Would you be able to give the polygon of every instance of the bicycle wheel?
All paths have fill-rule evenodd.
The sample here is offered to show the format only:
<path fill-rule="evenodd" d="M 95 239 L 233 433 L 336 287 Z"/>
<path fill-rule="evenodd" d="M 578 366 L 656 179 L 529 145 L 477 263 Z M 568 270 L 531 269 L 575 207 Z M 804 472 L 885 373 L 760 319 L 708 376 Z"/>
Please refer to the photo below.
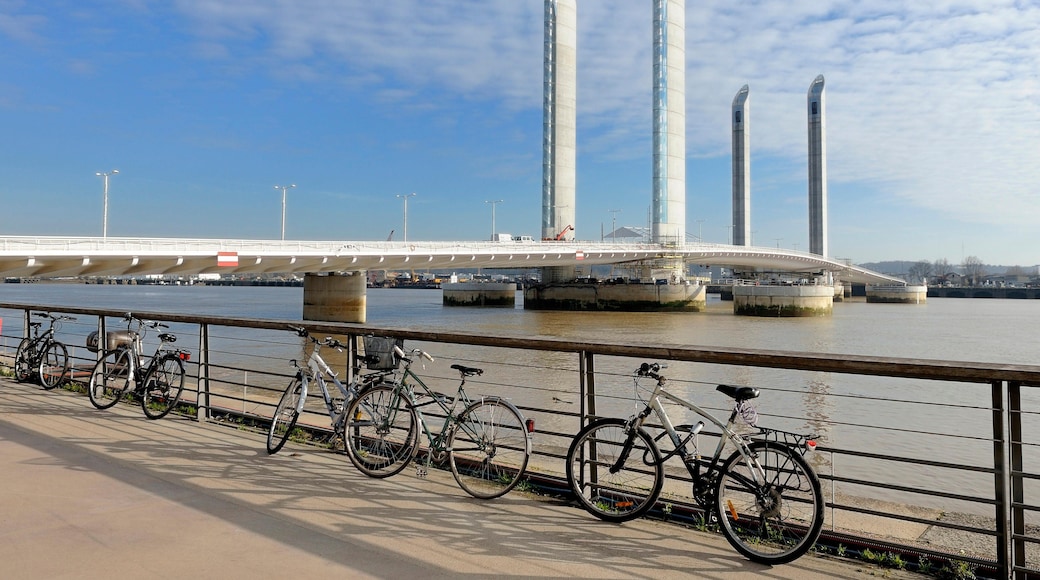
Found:
<path fill-rule="evenodd" d="M 403 470 L 412 459 L 417 451 L 419 430 L 417 414 L 407 398 L 395 385 L 382 385 L 363 390 L 348 408 L 343 437 L 349 458 L 358 469 L 370 477 L 382 478 L 391 476 Z"/>
<path fill-rule="evenodd" d="M 107 409 L 119 402 L 130 387 L 131 353 L 125 349 L 118 349 L 108 352 L 98 361 L 92 372 L 88 387 L 88 395 L 91 402 L 97 409 Z"/>
<path fill-rule="evenodd" d="M 31 347 L 32 341 L 28 338 L 23 338 L 18 345 L 15 358 L 15 377 L 18 382 L 25 382 L 31 377 L 33 369 L 32 370 L 31 359 L 34 353 Z"/>
<path fill-rule="evenodd" d="M 184 378 L 185 372 L 182 360 L 176 355 L 165 355 L 159 362 L 151 367 L 144 378 L 144 386 L 141 398 L 141 403 L 144 414 L 150 419 L 161 419 L 177 406 L 183 392 Z"/>
<path fill-rule="evenodd" d="M 303 390 L 303 383 L 301 377 L 296 375 L 281 396 L 273 415 L 267 438 L 267 450 L 269 454 L 277 453 L 284 445 L 289 438 L 298 420 L 302 406 Z"/>
<path fill-rule="evenodd" d="M 446 443 L 450 451 L 451 470 L 460 487 L 476 498 L 485 499 L 496 498 L 510 491 L 519 481 L 525 471 L 531 452 L 531 441 L 522 415 L 511 403 L 497 398 L 487 398 L 472 404 L 461 413 Z"/>
<path fill-rule="evenodd" d="M 568 451 L 566 466 L 568 481 L 578 500 L 587 511 L 606 521 L 623 522 L 641 516 L 654 505 L 661 492 L 664 479 L 664 470 L 660 452 L 650 435 L 643 429 L 626 431 L 626 420 L 617 418 L 607 418 L 598 420 L 586 426 L 575 436 Z"/>
<path fill-rule="evenodd" d="M 38 369 L 41 385 L 48 390 L 53 389 L 63 382 L 67 375 L 69 370 L 69 363 L 67 349 L 65 345 L 59 342 L 51 342 L 47 347 L 40 361 Z"/>
<path fill-rule="evenodd" d="M 760 440 L 748 446 L 757 463 L 754 474 L 748 461 L 737 451 L 725 462 L 716 489 L 716 515 L 725 536 L 737 551 L 753 561 L 765 564 L 781 564 L 793 561 L 810 549 L 820 535 L 824 518 L 824 503 L 820 482 L 816 474 L 799 453 L 786 446 Z M 756 484 L 763 473 L 765 477 L 764 484 Z"/>

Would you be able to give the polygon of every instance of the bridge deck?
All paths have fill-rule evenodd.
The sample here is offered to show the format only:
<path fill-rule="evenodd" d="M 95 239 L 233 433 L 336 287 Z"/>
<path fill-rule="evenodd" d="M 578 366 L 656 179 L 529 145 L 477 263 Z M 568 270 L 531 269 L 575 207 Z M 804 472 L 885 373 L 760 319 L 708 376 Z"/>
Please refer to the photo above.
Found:
<path fill-rule="evenodd" d="M 445 472 L 419 480 L 407 471 L 389 480 L 372 480 L 357 472 L 343 456 L 290 445 L 275 457 L 266 456 L 262 435 L 214 425 L 201 425 L 182 419 L 146 420 L 136 406 L 95 411 L 84 397 L 60 390 L 51 392 L 0 378 L 0 467 L 5 485 L 0 504 L 5 526 L 0 534 L 0 558 L 10 578 L 81 577 L 131 578 L 196 576 L 205 578 L 314 577 L 684 578 L 732 579 L 760 577 L 810 579 L 870 577 L 871 571 L 861 563 L 806 556 L 793 564 L 770 569 L 740 558 L 722 538 L 644 519 L 620 526 L 607 524 L 561 502 L 516 492 L 488 503 L 468 498 Z M 917 577 L 899 572 L 885 572 L 886 577 Z"/>

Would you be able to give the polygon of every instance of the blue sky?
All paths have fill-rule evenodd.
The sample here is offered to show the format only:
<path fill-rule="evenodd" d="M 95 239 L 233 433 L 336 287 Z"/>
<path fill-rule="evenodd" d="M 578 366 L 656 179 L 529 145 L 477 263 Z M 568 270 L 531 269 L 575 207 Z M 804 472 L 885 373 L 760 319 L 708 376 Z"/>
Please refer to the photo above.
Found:
<path fill-rule="evenodd" d="M 298 185 L 288 192 L 286 238 L 320 240 L 385 240 L 392 229 L 401 240 L 403 205 L 397 194 L 417 193 L 408 203 L 409 239 L 487 239 L 491 232 L 491 200 L 505 200 L 496 207 L 497 231 L 539 236 L 541 163 L 542 0 L 0 0 L 0 195 L 4 202 L 0 235 L 101 235 L 103 184 L 96 172 L 120 170 L 110 181 L 109 236 L 276 239 L 280 236 L 282 184 Z M 687 5 L 687 230 L 711 242 L 727 242 L 731 211 L 729 107 L 743 83 L 751 85 L 752 221 L 755 245 L 808 249 L 805 95 L 817 73 L 826 76 L 830 253 L 860 263 L 892 259 L 946 259 L 955 264 L 971 254 L 992 265 L 1040 265 L 1040 5 L 1033 1 L 696 1 Z M 651 2 L 647 0 L 579 0 L 577 238 L 597 241 L 612 225 L 646 225 L 651 185 Z"/>

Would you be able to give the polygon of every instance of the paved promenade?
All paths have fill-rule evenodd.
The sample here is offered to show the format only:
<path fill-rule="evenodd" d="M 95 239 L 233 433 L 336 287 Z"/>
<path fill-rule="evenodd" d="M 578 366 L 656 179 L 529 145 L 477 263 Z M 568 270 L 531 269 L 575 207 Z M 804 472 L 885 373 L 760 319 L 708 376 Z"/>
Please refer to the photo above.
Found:
<path fill-rule="evenodd" d="M 355 470 L 344 456 L 289 444 L 276 456 L 267 456 L 261 434 L 176 418 L 148 421 L 138 407 L 122 406 L 106 411 L 94 410 L 85 396 L 0 379 L 0 559 L 7 578 L 239 578 L 290 577 L 313 578 L 597 578 L 801 579 L 868 578 L 880 572 L 857 562 L 807 556 L 790 565 L 772 568 L 751 563 L 732 550 L 723 538 L 649 520 L 616 525 L 600 522 L 580 509 L 558 501 L 515 492 L 497 500 L 481 501 L 468 497 L 447 473 L 432 473 L 428 479 L 418 479 L 411 468 L 387 480 L 371 480 Z M 880 573 L 889 578 L 917 577 L 907 573 Z"/>

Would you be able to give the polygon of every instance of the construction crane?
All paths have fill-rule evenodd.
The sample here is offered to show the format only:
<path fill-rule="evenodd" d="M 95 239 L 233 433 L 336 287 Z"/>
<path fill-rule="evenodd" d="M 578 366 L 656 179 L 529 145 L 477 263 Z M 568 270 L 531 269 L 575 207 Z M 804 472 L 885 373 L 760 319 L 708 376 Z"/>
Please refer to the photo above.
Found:
<path fill-rule="evenodd" d="M 543 238 L 543 241 L 562 241 L 566 233 L 570 231 L 574 231 L 574 227 L 572 225 L 568 225 L 554 237 L 556 238 Z"/>

